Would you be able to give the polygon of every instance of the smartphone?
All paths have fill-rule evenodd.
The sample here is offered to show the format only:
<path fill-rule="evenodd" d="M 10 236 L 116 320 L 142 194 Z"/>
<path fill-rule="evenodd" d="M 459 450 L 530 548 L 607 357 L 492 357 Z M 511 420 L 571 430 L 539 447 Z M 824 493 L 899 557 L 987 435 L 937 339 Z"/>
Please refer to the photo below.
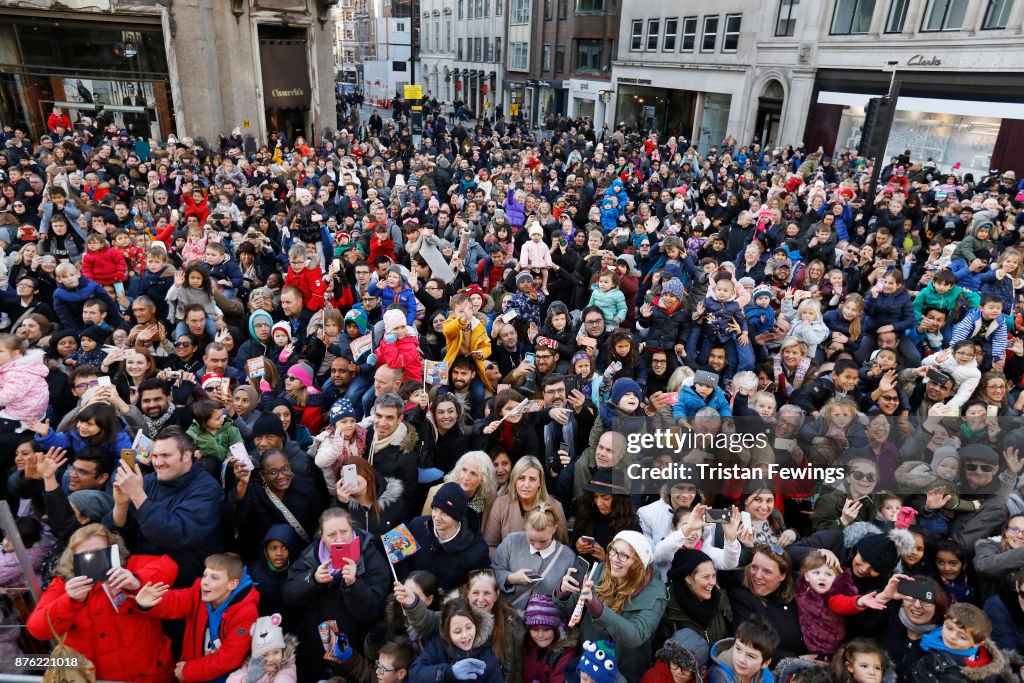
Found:
<path fill-rule="evenodd" d="M 125 296 L 125 291 L 124 286 L 122 282 L 116 282 L 112 285 L 118 297 L 122 297 Z"/>
<path fill-rule="evenodd" d="M 333 261 L 332 266 L 333 269 L 340 271 L 341 267 L 341 260 L 337 258 L 336 257 Z"/>
<path fill-rule="evenodd" d="M 582 582 L 583 578 L 585 578 L 591 569 L 591 565 L 586 559 L 579 556 L 575 556 L 573 561 L 571 567 L 576 570 L 573 576 L 577 581 Z"/>
<path fill-rule="evenodd" d="M 243 442 L 239 442 L 230 445 L 229 449 L 230 453 L 230 459 L 235 462 L 240 462 L 246 465 L 247 470 L 251 471 L 254 467 L 250 456 Z"/>
<path fill-rule="evenodd" d="M 912 598 L 921 600 L 922 602 L 935 603 L 935 593 L 931 586 L 927 583 L 907 579 L 899 580 L 898 588 L 898 592 L 903 595 Z"/>
<path fill-rule="evenodd" d="M 927 377 L 930 382 L 934 382 L 942 387 L 950 378 L 950 376 L 939 370 L 932 368 L 927 371 Z"/>
<path fill-rule="evenodd" d="M 569 443 L 562 441 L 557 449 L 560 451 L 565 451 L 571 458 L 573 451 Z"/>
<path fill-rule="evenodd" d="M 593 537 L 587 536 L 582 536 L 578 538 L 585 543 L 592 545 L 595 543 L 595 539 Z"/>
<path fill-rule="evenodd" d="M 729 523 L 732 519 L 732 510 L 728 508 L 720 509 L 716 509 L 712 508 L 707 510 L 704 515 L 704 522 L 707 524 Z"/>
<path fill-rule="evenodd" d="M 678 401 L 679 396 L 679 392 L 663 392 L 663 396 L 667 397 L 670 402 L 670 404 L 674 406 Z"/>
<path fill-rule="evenodd" d="M 797 441 L 793 439 L 776 438 L 774 444 L 774 449 L 777 451 L 784 451 L 788 452 L 797 447 Z"/>
<path fill-rule="evenodd" d="M 136 461 L 136 452 L 132 449 L 120 449 L 120 457 L 122 461 L 130 467 L 134 468 Z"/>
<path fill-rule="evenodd" d="M 101 376 L 97 378 L 97 385 L 101 387 L 106 387 L 111 386 L 111 379 L 107 376 Z"/>
<path fill-rule="evenodd" d="M 510 323 L 518 317 L 518 311 L 514 309 L 510 309 L 501 314 L 502 320 L 506 323 Z"/>
<path fill-rule="evenodd" d="M 580 391 L 581 379 L 579 375 L 570 374 L 565 376 L 565 380 L 566 396 L 570 395 L 574 391 Z"/>
<path fill-rule="evenodd" d="M 355 562 L 358 562 L 360 555 L 360 545 L 358 539 L 346 544 L 332 544 L 330 549 L 332 569 L 343 569 L 346 565 L 345 559 L 350 559 Z"/>
<path fill-rule="evenodd" d="M 749 532 L 753 532 L 752 519 L 750 513 L 746 511 L 741 511 L 741 523 L 745 531 Z"/>
<path fill-rule="evenodd" d="M 343 481 L 344 485 L 353 487 L 357 485 L 357 479 L 356 466 L 353 464 L 347 464 L 343 466 L 342 471 Z"/>
<path fill-rule="evenodd" d="M 998 413 L 999 407 L 994 405 L 987 405 L 987 417 L 994 418 L 998 417 Z"/>
<path fill-rule="evenodd" d="M 531 364 L 536 365 L 536 357 L 534 353 L 527 353 L 524 357 L 524 362 Z"/>

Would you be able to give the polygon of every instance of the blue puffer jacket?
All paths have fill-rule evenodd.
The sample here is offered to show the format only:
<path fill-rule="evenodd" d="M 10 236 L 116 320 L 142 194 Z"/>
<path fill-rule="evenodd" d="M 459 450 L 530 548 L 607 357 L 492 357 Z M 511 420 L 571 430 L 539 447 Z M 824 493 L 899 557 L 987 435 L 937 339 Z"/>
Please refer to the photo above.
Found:
<path fill-rule="evenodd" d="M 237 261 L 226 257 L 220 264 L 212 265 L 204 265 L 213 281 L 225 280 L 230 281 L 231 287 L 236 289 L 242 286 L 243 282 L 243 275 Z"/>
<path fill-rule="evenodd" d="M 100 284 L 82 276 L 77 287 L 72 290 L 62 285 L 58 286 L 54 293 L 53 307 L 63 328 L 76 332 L 81 332 L 85 327 L 82 317 L 82 310 L 86 301 L 94 297 L 99 299 L 106 304 L 108 312 L 107 321 L 113 326 L 119 325 L 121 321 L 118 315 L 118 307 Z"/>
<path fill-rule="evenodd" d="M 91 445 L 79 432 L 77 428 L 67 432 L 61 432 L 51 429 L 47 435 L 36 439 L 43 451 L 53 447 L 69 450 L 71 454 L 80 452 Z M 117 433 L 114 444 L 102 444 L 103 449 L 110 454 L 112 459 L 119 457 L 121 449 L 131 449 L 133 439 L 128 435 L 126 423 L 121 419 L 122 429 Z"/>
<path fill-rule="evenodd" d="M 692 386 L 686 386 L 679 393 L 678 401 L 673 408 L 673 417 L 677 420 L 683 417 L 692 419 L 700 409 L 707 407 L 714 408 L 723 417 L 731 417 L 732 413 L 730 404 L 721 388 L 715 388 L 707 402 L 696 392 Z"/>
<path fill-rule="evenodd" d="M 396 303 L 402 305 L 406 312 L 408 325 L 414 325 L 417 311 L 417 302 L 414 294 L 411 288 L 405 283 L 403 278 L 402 290 L 396 293 L 392 288 L 385 285 L 382 287 L 379 282 L 374 282 L 369 285 L 368 292 L 374 296 L 380 296 L 382 299 L 381 306 L 382 310 L 386 310 L 391 304 Z"/>
<path fill-rule="evenodd" d="M 890 295 L 883 293 L 876 295 L 872 292 L 865 297 L 865 311 L 866 315 L 864 331 L 872 334 L 876 333 L 878 328 L 887 325 L 893 325 L 895 332 L 900 333 L 912 327 L 915 321 L 912 297 L 901 287 L 896 293 Z"/>
<path fill-rule="evenodd" d="M 601 211 L 601 221 L 602 229 L 606 234 L 617 228 L 617 224 L 619 213 L 611 196 L 607 196 L 602 200 Z"/>

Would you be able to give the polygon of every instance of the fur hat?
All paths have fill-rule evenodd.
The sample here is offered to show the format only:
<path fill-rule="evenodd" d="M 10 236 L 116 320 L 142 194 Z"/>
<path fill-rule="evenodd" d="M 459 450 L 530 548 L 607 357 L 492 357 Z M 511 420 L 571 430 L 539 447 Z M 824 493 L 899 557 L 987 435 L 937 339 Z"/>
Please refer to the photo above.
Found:
<path fill-rule="evenodd" d="M 615 646 L 609 641 L 602 640 L 595 642 L 589 640 L 584 642 L 582 654 L 577 667 L 577 672 L 586 674 L 597 683 L 615 683 L 619 675 Z"/>
<path fill-rule="evenodd" d="M 702 636 L 691 629 L 680 629 L 654 654 L 657 660 L 669 664 L 674 664 L 683 670 L 692 672 L 694 676 L 693 680 L 697 683 L 703 683 L 702 672 L 709 656 L 709 646 Z"/>
<path fill-rule="evenodd" d="M 276 649 L 285 649 L 286 645 L 283 631 L 281 627 L 282 619 L 280 614 L 276 613 L 270 616 L 259 617 L 250 628 L 252 639 L 251 653 L 254 658 L 263 656 Z"/>
<path fill-rule="evenodd" d="M 406 316 L 399 310 L 392 309 L 384 312 L 383 319 L 386 333 L 392 333 L 401 328 L 406 327 Z"/>
<path fill-rule="evenodd" d="M 684 298 L 685 294 L 685 290 L 681 281 L 677 278 L 674 277 L 665 282 L 662 288 L 662 295 L 671 295 L 680 300 Z"/>
<path fill-rule="evenodd" d="M 880 574 L 887 574 L 895 568 L 901 557 L 913 551 L 915 544 L 912 534 L 904 529 L 893 529 L 888 534 L 878 533 L 870 534 L 861 539 L 855 546 L 858 554 L 876 571 Z"/>

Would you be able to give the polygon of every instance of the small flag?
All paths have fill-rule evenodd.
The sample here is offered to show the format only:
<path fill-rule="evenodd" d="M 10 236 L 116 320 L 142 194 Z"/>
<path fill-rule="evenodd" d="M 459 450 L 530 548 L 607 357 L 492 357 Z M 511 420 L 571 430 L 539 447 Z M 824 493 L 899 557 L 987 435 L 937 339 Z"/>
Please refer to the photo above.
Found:
<path fill-rule="evenodd" d="M 389 561 L 393 564 L 397 563 L 415 554 L 420 549 L 411 532 L 405 524 L 401 524 L 382 535 L 381 538 Z"/>
<path fill-rule="evenodd" d="M 150 465 L 152 460 L 153 441 L 139 429 L 131 447 L 136 453 L 136 462 L 145 465 Z"/>
<path fill-rule="evenodd" d="M 425 385 L 428 386 L 438 384 L 446 384 L 448 380 L 448 364 L 444 361 L 425 361 L 424 368 Z"/>

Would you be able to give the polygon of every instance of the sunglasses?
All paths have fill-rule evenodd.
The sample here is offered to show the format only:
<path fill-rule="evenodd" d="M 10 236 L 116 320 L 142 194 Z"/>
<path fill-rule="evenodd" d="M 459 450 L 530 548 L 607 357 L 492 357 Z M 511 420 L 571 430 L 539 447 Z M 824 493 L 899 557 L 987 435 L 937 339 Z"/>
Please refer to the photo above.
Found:
<path fill-rule="evenodd" d="M 991 473 L 998 470 L 998 465 L 985 464 L 968 463 L 964 465 L 964 469 L 969 472 L 979 471 L 985 473 Z"/>
<path fill-rule="evenodd" d="M 878 479 L 878 475 L 874 473 L 866 472 L 855 471 L 851 473 L 852 480 L 853 479 L 856 481 L 861 481 L 876 482 Z"/>
<path fill-rule="evenodd" d="M 186 348 L 192 346 L 192 342 L 190 341 L 179 341 L 174 343 L 174 347 L 179 348 Z"/>

